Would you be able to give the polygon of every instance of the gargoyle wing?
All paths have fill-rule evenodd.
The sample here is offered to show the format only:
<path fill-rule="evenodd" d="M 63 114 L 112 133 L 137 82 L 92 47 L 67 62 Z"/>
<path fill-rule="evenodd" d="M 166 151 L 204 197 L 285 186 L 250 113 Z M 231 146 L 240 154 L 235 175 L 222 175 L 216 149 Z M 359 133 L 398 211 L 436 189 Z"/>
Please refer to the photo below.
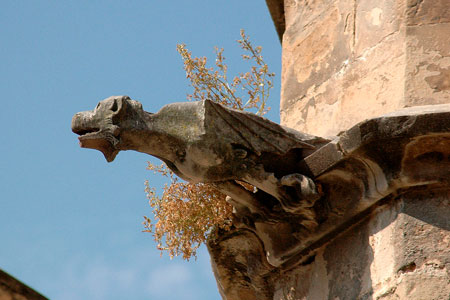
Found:
<path fill-rule="evenodd" d="M 209 130 L 213 131 L 217 137 L 223 141 L 234 144 L 240 145 L 250 150 L 259 155 L 264 152 L 268 152 L 282 155 L 294 148 L 301 148 L 314 149 L 315 147 L 306 141 L 316 138 L 282 126 L 262 117 L 249 113 L 227 108 L 210 100 L 205 100 L 204 104 L 205 108 L 205 125 Z"/>

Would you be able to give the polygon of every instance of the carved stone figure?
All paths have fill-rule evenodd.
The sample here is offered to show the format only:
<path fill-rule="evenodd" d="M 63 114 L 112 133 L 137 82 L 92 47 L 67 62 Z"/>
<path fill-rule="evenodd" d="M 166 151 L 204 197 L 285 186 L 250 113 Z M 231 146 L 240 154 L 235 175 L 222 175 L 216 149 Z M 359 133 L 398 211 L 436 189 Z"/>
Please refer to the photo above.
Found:
<path fill-rule="evenodd" d="M 114 96 L 101 101 L 94 110 L 77 113 L 72 120 L 72 131 L 78 135 L 81 147 L 100 150 L 108 162 L 112 162 L 120 150 L 134 150 L 152 155 L 163 160 L 172 171 L 180 177 L 192 183 L 203 182 L 212 184 L 226 195 L 235 208 L 237 214 L 247 212 L 268 216 L 273 208 L 267 210 L 267 199 L 262 201 L 258 194 L 247 191 L 236 180 L 244 181 L 278 200 L 282 210 L 295 214 L 299 214 L 312 221 L 314 217 L 310 208 L 319 197 L 315 183 L 305 175 L 308 171 L 301 162 L 304 157 L 314 151 L 318 145 L 322 145 L 326 140 L 289 129 L 250 113 L 230 109 L 208 100 L 196 102 L 175 103 L 164 106 L 158 113 L 145 112 L 139 102 L 132 100 L 127 96 Z"/>

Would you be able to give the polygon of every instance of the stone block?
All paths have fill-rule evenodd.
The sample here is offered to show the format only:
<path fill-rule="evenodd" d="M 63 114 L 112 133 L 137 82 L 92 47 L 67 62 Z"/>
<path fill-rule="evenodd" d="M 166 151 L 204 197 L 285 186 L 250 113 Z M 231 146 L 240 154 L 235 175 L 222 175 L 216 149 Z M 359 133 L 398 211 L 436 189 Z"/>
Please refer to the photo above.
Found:
<path fill-rule="evenodd" d="M 312 134 L 322 136 L 333 136 L 361 121 L 405 107 L 418 105 L 450 103 L 450 3 L 446 0 L 392 0 L 372 1 L 368 0 L 302 1 L 285 0 L 286 30 L 283 37 L 281 108 L 281 122 L 285 125 Z"/>
<path fill-rule="evenodd" d="M 375 117 L 402 107 L 404 93 L 403 82 L 405 63 L 405 53 L 400 40 L 400 33 L 398 32 L 389 36 L 389 37 L 356 60 L 349 60 L 342 63 L 340 70 L 325 81 L 317 85 L 310 86 L 307 91 L 297 98 L 293 97 L 290 101 L 285 101 L 285 106 L 281 105 L 281 120 L 284 125 L 313 134 L 321 136 L 333 136 L 365 119 Z M 286 89 L 290 86 L 292 82 L 287 82 Z"/>
<path fill-rule="evenodd" d="M 299 4 L 295 7 L 297 8 L 295 20 L 291 20 L 291 26 L 287 28 L 283 38 L 283 69 L 282 79 L 283 83 L 282 92 L 282 109 L 288 107 L 292 102 L 296 98 L 307 93 L 307 90 L 313 85 L 319 85 L 340 69 L 342 65 L 350 56 L 352 39 L 351 34 L 346 27 L 346 16 L 351 9 L 350 1 L 340 1 L 344 3 L 330 2 L 321 5 L 316 4 L 322 12 L 315 18 L 309 14 L 310 10 L 315 8 L 307 7 L 303 7 Z"/>
<path fill-rule="evenodd" d="M 449 4 L 448 0 L 407 0 L 407 9 L 406 13 L 408 26 L 413 25 L 435 24 L 440 23 L 446 23 L 450 22 L 450 11 Z"/>
<path fill-rule="evenodd" d="M 275 213 L 270 219 L 256 218 L 246 227 L 241 227 L 228 238 L 226 233 L 215 245 L 209 247 L 217 279 L 221 287 L 227 287 L 223 294 L 225 299 L 303 299 L 307 300 L 326 299 L 422 299 L 446 299 L 450 293 L 450 223 L 450 104 L 406 108 L 362 122 L 340 134 L 333 140 L 304 158 L 304 163 L 319 188 L 321 196 L 312 207 L 314 226 L 308 227 L 303 226 L 303 219 L 286 213 Z M 236 266 L 239 265 L 238 275 L 232 276 Z"/>
<path fill-rule="evenodd" d="M 395 205 L 390 204 L 379 208 L 373 216 L 355 227 L 318 251 L 312 263 L 292 270 L 284 274 L 286 281 L 280 281 L 275 287 L 275 299 L 371 299 L 388 300 L 401 299 L 422 300 L 426 299 L 447 300 L 450 294 L 450 221 L 447 217 L 450 213 L 450 195 L 448 191 L 440 190 L 415 191 L 399 197 Z"/>
<path fill-rule="evenodd" d="M 358 57 L 362 55 L 391 35 L 399 31 L 402 23 L 404 6 L 400 1 L 382 1 L 360 0 L 355 3 L 354 9 L 355 19 L 353 26 L 354 33 L 355 55 Z"/>
<path fill-rule="evenodd" d="M 432 24 L 408 26 L 406 31 L 407 37 L 406 45 L 407 53 L 407 62 L 405 76 L 405 106 L 412 106 L 428 104 L 450 103 L 450 23 L 443 23 L 441 24 Z M 450 3 L 448 9 L 450 12 Z"/>

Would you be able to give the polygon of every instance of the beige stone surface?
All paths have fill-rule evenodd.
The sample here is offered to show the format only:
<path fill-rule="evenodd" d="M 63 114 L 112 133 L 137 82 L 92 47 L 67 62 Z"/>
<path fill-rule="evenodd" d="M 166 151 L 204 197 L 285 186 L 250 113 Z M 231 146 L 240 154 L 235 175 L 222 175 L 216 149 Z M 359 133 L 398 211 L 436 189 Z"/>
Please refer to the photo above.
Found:
<path fill-rule="evenodd" d="M 446 0 L 384 0 L 378 1 L 360 0 L 311 1 L 307 0 L 285 0 L 286 29 L 283 39 L 281 108 L 281 122 L 285 125 L 311 134 L 323 136 L 332 136 L 361 121 L 408 106 L 443 103 L 450 103 L 450 3 Z"/>
<path fill-rule="evenodd" d="M 405 106 L 411 106 L 429 104 L 437 104 L 450 102 L 450 23 L 439 23 L 437 24 L 416 25 L 408 26 L 406 46 L 408 59 L 407 62 L 405 78 Z M 450 2 L 448 2 L 448 9 L 450 12 Z"/>
<path fill-rule="evenodd" d="M 285 299 L 446 299 L 445 295 L 450 293 L 450 188 L 450 104 L 408 107 L 358 124 L 303 159 L 304 166 L 324 194 L 313 204 L 314 219 L 317 225 L 306 230 L 302 226 L 302 218 L 281 211 L 274 206 L 267 207 L 273 212 L 269 218 L 249 213 L 241 215 L 236 229 L 228 234 L 218 235 L 218 239 L 210 242 L 209 248 L 216 277 L 224 299 L 256 299 L 260 300 Z M 259 203 L 270 203 L 270 198 L 259 193 Z"/>
<path fill-rule="evenodd" d="M 373 178 L 362 185 L 361 191 L 374 190 L 382 200 L 367 211 L 367 216 L 334 232 L 332 238 L 319 244 L 312 251 L 304 253 L 297 265 L 270 266 L 257 261 L 265 262 L 261 246 L 250 232 L 221 241 L 209 249 L 216 262 L 213 266 L 224 299 L 327 300 L 450 300 L 450 192 L 448 188 L 450 161 L 450 127 L 446 127 L 439 137 L 426 135 L 433 125 L 429 118 L 403 120 L 391 128 L 388 121 L 376 131 L 372 124 L 349 134 L 346 130 L 366 119 L 387 115 L 392 116 L 394 111 L 407 107 L 411 114 L 439 108 L 437 104 L 450 103 L 450 0 L 284 0 L 285 30 L 283 37 L 281 108 L 281 122 L 285 125 L 307 133 L 327 137 L 346 131 L 340 138 L 364 131 L 359 140 L 362 144 L 374 136 L 380 137 L 383 132 L 407 132 L 417 121 L 423 125 L 422 135 L 405 140 L 406 145 L 402 157 L 395 154 L 397 135 L 379 142 L 384 144 L 370 145 L 355 154 L 355 162 L 368 153 L 380 153 L 373 158 L 387 169 L 375 169 L 376 164 L 365 163 Z M 349 202 L 356 187 L 329 200 L 326 206 L 331 212 L 329 217 L 346 215 L 348 207 L 354 207 L 354 203 Z M 326 145 L 314 154 L 322 151 L 324 156 L 316 155 L 318 169 L 329 158 Z M 326 181 L 324 176 L 317 178 L 329 191 L 336 178 L 332 172 Z M 352 148 L 353 143 L 334 147 L 343 152 Z M 333 186 L 336 190 L 351 185 L 344 181 Z M 400 165 L 402 170 L 390 173 L 382 171 Z M 421 183 L 406 187 L 401 185 L 421 178 Z M 398 175 L 398 180 L 388 186 L 382 185 Z M 355 168 L 349 168 L 348 172 L 361 175 Z M 360 192 L 367 197 L 371 197 L 370 193 Z"/>
<path fill-rule="evenodd" d="M 391 300 L 395 299 L 422 300 L 448 300 L 450 295 L 450 218 L 450 192 L 438 191 L 415 191 L 401 197 L 381 208 L 370 218 L 319 250 L 313 263 L 295 269 L 286 274 L 276 285 L 274 299 L 278 300 L 299 299 L 310 300 L 333 299 L 370 299 Z"/>
<path fill-rule="evenodd" d="M 449 4 L 448 0 L 407 0 L 407 25 L 420 25 L 429 24 L 446 23 L 450 22 L 450 13 Z"/>

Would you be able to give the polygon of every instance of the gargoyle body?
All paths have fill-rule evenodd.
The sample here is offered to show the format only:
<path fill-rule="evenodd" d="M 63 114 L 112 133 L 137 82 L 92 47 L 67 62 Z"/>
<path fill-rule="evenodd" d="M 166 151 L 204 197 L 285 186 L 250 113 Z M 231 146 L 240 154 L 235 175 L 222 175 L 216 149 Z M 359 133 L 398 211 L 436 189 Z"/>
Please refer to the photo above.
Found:
<path fill-rule="evenodd" d="M 203 182 L 212 184 L 226 195 L 237 211 L 248 210 L 252 213 L 262 213 L 262 205 L 254 193 L 248 191 L 238 184 L 236 180 L 247 182 L 278 200 L 281 207 L 285 212 L 304 214 L 305 208 L 310 208 L 319 197 L 313 181 L 304 175 L 307 171 L 302 168 L 302 159 L 326 141 L 320 138 L 300 133 L 253 114 L 230 109 L 208 100 L 204 101 L 177 103 L 166 105 L 157 113 L 145 112 L 139 102 L 132 100 L 127 96 L 113 96 L 100 102 L 94 110 L 77 113 L 72 120 L 72 131 L 80 135 L 80 147 L 100 150 L 108 162 L 112 162 L 120 150 L 134 150 L 152 155 L 163 160 L 172 171 L 182 178 L 192 183 Z"/>

